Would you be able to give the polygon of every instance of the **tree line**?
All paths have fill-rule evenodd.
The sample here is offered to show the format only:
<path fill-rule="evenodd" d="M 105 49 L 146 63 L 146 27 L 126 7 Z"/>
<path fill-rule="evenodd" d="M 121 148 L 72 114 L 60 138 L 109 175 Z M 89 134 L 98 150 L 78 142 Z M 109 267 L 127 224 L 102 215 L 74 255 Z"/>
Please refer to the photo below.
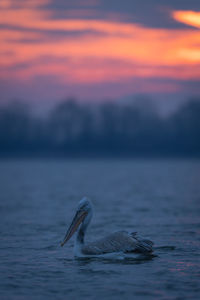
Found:
<path fill-rule="evenodd" d="M 45 116 L 40 117 L 32 113 L 31 110 L 22 103 L 12 103 L 0 107 L 0 156 L 100 156 L 191 156 L 195 157 L 200 155 L 200 99 L 189 101 L 172 114 L 164 118 L 153 110 L 146 109 L 145 105 L 141 106 L 137 106 L 133 104 L 116 104 L 112 102 L 103 103 L 98 105 L 81 104 L 73 100 L 67 100 L 60 103 Z"/>

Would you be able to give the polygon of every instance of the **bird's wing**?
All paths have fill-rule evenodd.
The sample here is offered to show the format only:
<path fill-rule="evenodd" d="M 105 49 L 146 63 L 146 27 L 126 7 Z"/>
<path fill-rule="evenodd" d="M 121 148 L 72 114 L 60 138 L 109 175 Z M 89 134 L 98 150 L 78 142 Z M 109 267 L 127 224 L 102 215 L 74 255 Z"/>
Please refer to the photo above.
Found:
<path fill-rule="evenodd" d="M 83 253 L 87 255 L 97 255 L 105 253 L 120 252 L 134 252 L 132 251 L 141 252 L 151 252 L 152 250 L 152 245 L 149 244 L 143 241 L 136 238 L 136 234 L 129 234 L 128 232 L 124 231 L 119 231 L 105 237 L 101 239 L 88 244 L 84 245 L 82 249 Z"/>

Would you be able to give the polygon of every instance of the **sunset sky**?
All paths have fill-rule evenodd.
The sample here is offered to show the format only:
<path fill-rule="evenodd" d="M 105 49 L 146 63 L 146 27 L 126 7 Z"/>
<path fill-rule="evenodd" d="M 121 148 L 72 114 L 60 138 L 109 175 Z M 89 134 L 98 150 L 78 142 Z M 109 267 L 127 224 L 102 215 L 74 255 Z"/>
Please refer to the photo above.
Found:
<path fill-rule="evenodd" d="M 200 95 L 200 0 L 170 0 L 166 1 L 148 0 L 57 0 L 0 0 L 0 101 L 8 101 L 15 98 L 37 103 L 56 101 L 71 96 L 77 97 L 82 100 L 97 101 L 108 98 L 121 98 L 139 94 L 146 95 L 176 95 L 180 97 L 196 96 Z"/>

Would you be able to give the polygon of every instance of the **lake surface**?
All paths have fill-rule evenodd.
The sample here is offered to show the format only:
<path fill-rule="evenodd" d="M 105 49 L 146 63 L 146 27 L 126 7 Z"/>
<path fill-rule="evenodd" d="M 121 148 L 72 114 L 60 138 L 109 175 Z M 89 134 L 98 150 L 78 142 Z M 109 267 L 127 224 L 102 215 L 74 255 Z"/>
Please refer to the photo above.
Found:
<path fill-rule="evenodd" d="M 0 299 L 112 299 L 200 299 L 200 161 L 196 160 L 61 160 L 54 161 L 31 160 L 10 160 L 0 162 L 0 232 L 1 236 L 0 249 Z M 59 244 L 63 238 L 79 201 L 85 195 L 92 199 L 95 209 L 95 213 L 87 233 L 86 238 L 91 241 L 117 230 L 135 231 L 149 238 L 155 242 L 155 257 L 138 257 L 130 259 L 73 259 L 73 237 L 62 249 Z"/>

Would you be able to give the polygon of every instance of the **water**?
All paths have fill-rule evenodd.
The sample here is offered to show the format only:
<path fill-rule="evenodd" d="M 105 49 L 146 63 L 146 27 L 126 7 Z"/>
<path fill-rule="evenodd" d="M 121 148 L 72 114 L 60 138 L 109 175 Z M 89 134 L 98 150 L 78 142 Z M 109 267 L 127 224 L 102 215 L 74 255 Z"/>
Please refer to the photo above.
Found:
<path fill-rule="evenodd" d="M 200 161 L 166 160 L 127 160 L 123 161 L 99 160 L 84 161 L 80 160 L 65 160 L 51 161 L 29 160 L 15 161 L 0 161 L 0 221 L 1 225 L 0 262 L 0 299 L 123 299 L 196 299 L 200 299 Z M 87 234 L 88 241 L 117 230 L 123 230 L 137 231 L 155 242 L 155 251 L 156 257 L 139 257 L 135 259 L 87 259 L 77 260 L 73 258 L 73 238 L 62 249 L 59 245 L 73 216 L 77 203 L 85 194 L 92 199 L 95 209 L 95 214 Z"/>

